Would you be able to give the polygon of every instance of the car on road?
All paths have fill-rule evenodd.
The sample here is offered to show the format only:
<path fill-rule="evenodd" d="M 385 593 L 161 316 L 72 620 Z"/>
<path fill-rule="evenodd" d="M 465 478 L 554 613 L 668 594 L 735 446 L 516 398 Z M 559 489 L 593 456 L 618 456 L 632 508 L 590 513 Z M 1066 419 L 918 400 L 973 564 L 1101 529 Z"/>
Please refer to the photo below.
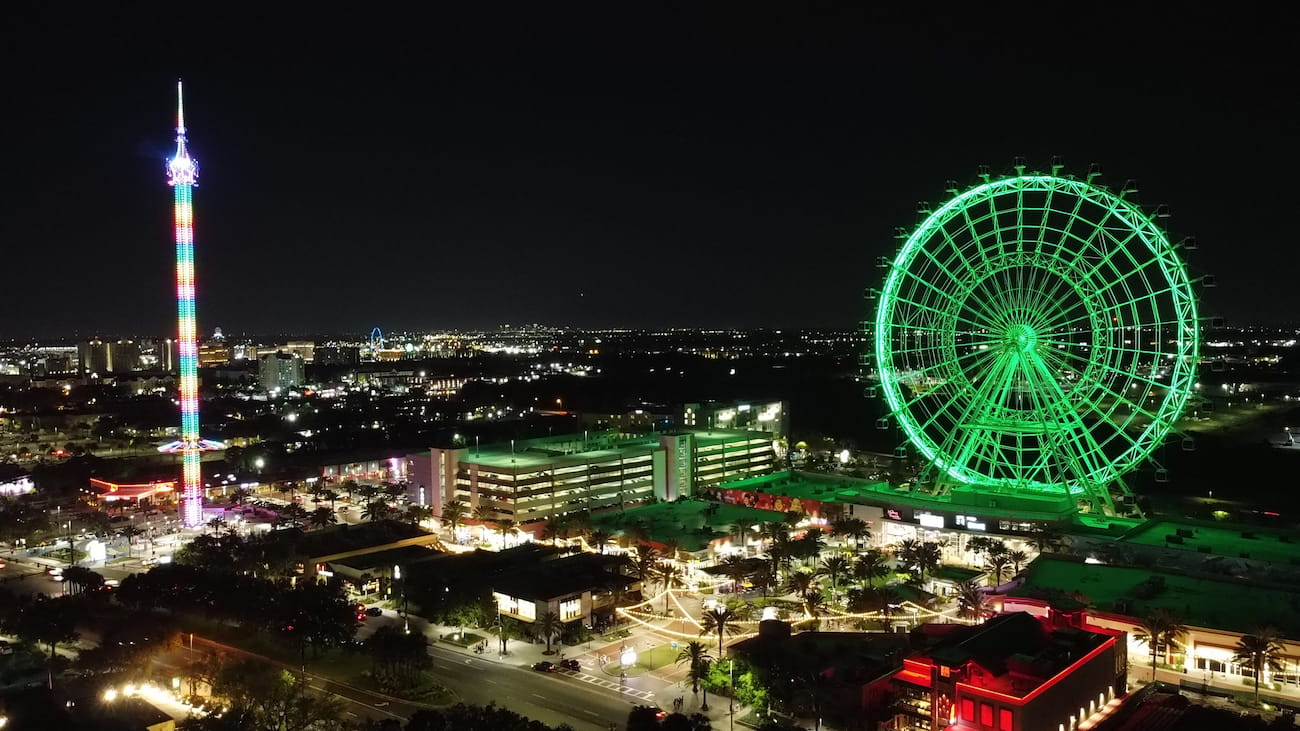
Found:
<path fill-rule="evenodd" d="M 578 671 L 581 669 L 581 665 L 577 659 L 570 658 L 561 660 L 559 664 L 562 669 L 574 671 Z"/>
<path fill-rule="evenodd" d="M 532 666 L 532 670 L 543 672 L 557 672 L 560 668 L 553 663 L 548 661 L 541 661 Z"/>
<path fill-rule="evenodd" d="M 1 560 L 0 561 L 0 569 L 3 569 L 7 567 L 7 563 L 5 561 Z"/>
<path fill-rule="evenodd" d="M 382 609 L 378 607 L 369 607 L 364 610 L 364 613 L 368 616 L 373 617 L 377 617 L 382 616 Z"/>

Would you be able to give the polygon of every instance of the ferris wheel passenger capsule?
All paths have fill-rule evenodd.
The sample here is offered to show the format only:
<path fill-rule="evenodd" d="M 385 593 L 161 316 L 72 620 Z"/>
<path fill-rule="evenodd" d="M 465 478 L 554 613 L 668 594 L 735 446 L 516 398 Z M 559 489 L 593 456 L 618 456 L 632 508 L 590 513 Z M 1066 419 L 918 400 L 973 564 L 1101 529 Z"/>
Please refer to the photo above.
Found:
<path fill-rule="evenodd" d="M 1182 441 L 1182 450 L 1186 452 L 1192 452 L 1196 450 L 1195 440 L 1190 437 L 1185 437 Z"/>
<path fill-rule="evenodd" d="M 1154 477 L 1154 481 L 1161 484 L 1169 482 L 1168 470 L 1161 468 L 1155 471 Z"/>
<path fill-rule="evenodd" d="M 1205 288 L 1212 288 L 1217 287 L 1217 281 L 1214 275 L 1206 274 L 1199 279 L 1201 285 Z"/>
<path fill-rule="evenodd" d="M 888 418 L 881 418 L 877 420 L 876 425 L 877 429 L 882 430 L 887 430 L 891 427 Z"/>
<path fill-rule="evenodd" d="M 1179 243 L 1179 247 L 1184 251 L 1192 252 L 1197 250 L 1198 246 L 1197 238 L 1193 236 L 1186 236 Z"/>

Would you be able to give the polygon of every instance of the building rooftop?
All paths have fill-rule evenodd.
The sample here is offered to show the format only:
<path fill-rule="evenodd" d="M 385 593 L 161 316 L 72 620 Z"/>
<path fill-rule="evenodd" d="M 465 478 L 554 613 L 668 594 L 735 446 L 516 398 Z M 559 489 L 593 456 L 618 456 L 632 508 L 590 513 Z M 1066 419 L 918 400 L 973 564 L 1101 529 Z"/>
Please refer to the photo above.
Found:
<path fill-rule="evenodd" d="M 1021 520 L 1059 520 L 1072 516 L 1076 511 L 1070 500 L 1062 495 L 998 493 L 991 489 L 957 488 L 942 496 L 934 496 L 914 491 L 909 488 L 894 488 L 886 482 L 866 480 L 840 475 L 830 475 L 798 471 L 787 471 L 718 485 L 718 489 L 733 489 L 776 494 L 803 500 L 810 499 L 832 503 L 900 506 L 923 509 L 977 512 L 981 515 Z"/>
<path fill-rule="evenodd" d="M 428 532 L 414 525 L 394 520 L 385 520 L 351 525 L 346 524 L 308 531 L 293 528 L 270 533 L 275 540 L 291 543 L 296 553 L 307 558 L 328 556 L 390 543 L 406 539 L 427 536 Z"/>
<path fill-rule="evenodd" d="M 518 599 L 541 601 L 560 598 L 587 590 L 597 591 L 629 586 L 636 583 L 636 579 L 611 570 L 625 561 L 622 557 L 582 553 L 542 562 L 534 566 L 515 569 L 499 575 L 492 583 L 492 589 Z"/>
<path fill-rule="evenodd" d="M 1146 522 L 1124 535 L 1120 540 L 1127 543 L 1162 547 L 1236 558 L 1247 558 L 1285 564 L 1300 564 L 1300 539 L 1293 534 L 1244 525 L 1218 524 L 1200 521 L 1182 521 L 1158 519 Z"/>
<path fill-rule="evenodd" d="M 419 562 L 429 560 L 442 553 L 425 546 L 405 546 L 398 548 L 356 555 L 334 560 L 331 564 L 339 564 L 357 571 L 366 571 L 379 567 L 401 566 L 405 569 L 408 565 Z"/>
<path fill-rule="evenodd" d="M 926 648 L 915 658 L 952 668 L 967 668 L 967 682 L 985 689 L 1019 697 L 1027 695 L 1114 637 L 1107 634 L 1071 627 L 1050 627 L 1043 621 L 1025 612 L 1015 612 L 998 616 L 975 626 L 950 625 L 936 628 L 942 632 L 914 632 L 912 636 Z"/>
<path fill-rule="evenodd" d="M 1155 570 L 1151 567 L 1134 568 L 1083 563 L 1044 555 L 1037 558 L 1029 567 L 1023 586 L 1010 593 L 1016 596 L 1045 598 L 1076 591 L 1084 595 L 1096 610 L 1140 618 L 1152 608 L 1166 608 L 1176 611 L 1188 626 L 1247 633 L 1263 625 L 1276 626 L 1287 638 L 1300 639 L 1300 592 L 1267 587 L 1243 580 L 1200 578 Z"/>
<path fill-rule="evenodd" d="M 806 631 L 791 635 L 788 625 L 778 620 L 768 620 L 761 623 L 758 635 L 732 643 L 727 650 L 729 654 L 748 659 L 761 665 L 776 663 L 821 673 L 832 670 L 835 677 L 845 682 L 867 683 L 899 671 L 909 650 L 908 635 L 894 633 L 828 632 Z"/>
<path fill-rule="evenodd" d="M 636 434 L 632 435 L 609 431 L 600 431 L 581 434 L 570 434 L 502 443 L 467 448 L 462 461 L 504 470 L 533 469 L 544 467 L 607 461 L 644 455 L 660 448 L 660 440 L 664 433 Z M 690 430 L 695 436 L 698 445 L 705 446 L 751 438 L 761 432 L 716 429 L 712 430 Z M 668 432 L 674 434 L 687 432 Z"/>
<path fill-rule="evenodd" d="M 682 551 L 693 552 L 703 550 L 711 541 L 731 534 L 731 527 L 737 524 L 755 525 L 768 522 L 781 522 L 785 517 L 783 513 L 738 505 L 732 505 L 685 498 L 670 502 L 662 502 L 630 508 L 624 511 L 592 515 L 593 526 L 613 533 L 631 536 L 642 530 L 650 541 L 663 544 L 674 540 Z"/>

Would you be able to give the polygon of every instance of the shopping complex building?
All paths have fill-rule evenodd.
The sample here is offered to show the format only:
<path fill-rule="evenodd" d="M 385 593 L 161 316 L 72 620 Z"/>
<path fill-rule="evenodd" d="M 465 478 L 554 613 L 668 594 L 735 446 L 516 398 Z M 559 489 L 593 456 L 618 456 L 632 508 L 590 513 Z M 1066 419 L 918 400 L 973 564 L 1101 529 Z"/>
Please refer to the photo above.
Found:
<path fill-rule="evenodd" d="M 513 519 L 520 524 L 584 510 L 597 510 L 644 502 L 652 497 L 669 501 L 726 482 L 767 474 L 774 469 L 778 444 L 774 433 L 741 429 L 685 429 L 664 433 L 633 434 L 605 431 L 515 441 L 499 444 L 439 449 L 407 457 L 407 476 L 415 501 L 431 506 L 435 515 L 441 515 L 443 505 L 455 499 L 472 508 L 487 506 L 492 510 L 492 519 Z"/>

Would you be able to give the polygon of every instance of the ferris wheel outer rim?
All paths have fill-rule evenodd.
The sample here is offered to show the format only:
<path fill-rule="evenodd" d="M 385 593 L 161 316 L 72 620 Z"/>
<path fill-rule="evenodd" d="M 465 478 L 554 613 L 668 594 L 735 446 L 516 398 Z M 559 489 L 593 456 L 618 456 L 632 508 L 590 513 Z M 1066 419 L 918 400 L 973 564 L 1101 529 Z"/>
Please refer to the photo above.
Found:
<path fill-rule="evenodd" d="M 1141 433 L 1138 440 L 1114 458 L 1106 458 L 1104 473 L 1096 476 L 1099 482 L 1114 480 L 1149 458 L 1153 450 L 1166 440 L 1191 397 L 1199 348 L 1197 305 L 1186 266 L 1169 241 L 1166 233 L 1132 202 L 1097 185 L 1067 177 L 1034 174 L 1011 176 L 981 183 L 955 195 L 916 226 L 889 264 L 885 285 L 879 290 L 873 348 L 881 389 L 888 407 L 888 416 L 893 418 L 922 457 L 951 478 L 963 483 L 998 482 L 986 476 L 963 474 L 951 455 L 944 454 L 939 443 L 926 434 L 903 403 L 901 385 L 893 372 L 887 333 L 891 330 L 892 300 L 915 257 L 954 215 L 983 200 L 994 200 L 1004 192 L 1024 192 L 1027 183 L 1032 191 L 1063 191 L 1079 199 L 1107 202 L 1108 210 L 1136 234 L 1145 232 L 1141 239 L 1164 273 L 1172 306 L 1177 318 L 1178 345 L 1165 396 L 1157 407 L 1160 419 L 1154 419 Z"/>

